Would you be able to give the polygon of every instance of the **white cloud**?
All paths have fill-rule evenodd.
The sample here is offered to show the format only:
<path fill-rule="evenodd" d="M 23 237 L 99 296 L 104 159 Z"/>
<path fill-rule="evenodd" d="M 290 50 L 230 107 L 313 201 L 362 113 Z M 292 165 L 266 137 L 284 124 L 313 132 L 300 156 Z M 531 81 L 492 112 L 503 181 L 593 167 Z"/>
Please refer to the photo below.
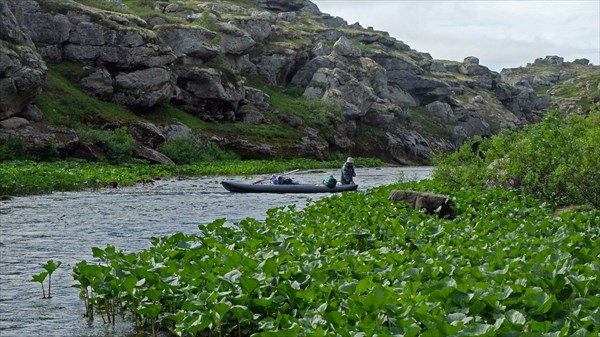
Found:
<path fill-rule="evenodd" d="M 523 66 L 537 58 L 549 55 L 563 56 L 567 62 L 579 58 L 586 58 L 596 65 L 600 64 L 600 0 L 588 0 L 519 1 L 511 0 L 481 1 L 474 0 L 466 1 L 390 1 L 378 0 L 364 1 L 312 0 L 323 12 L 344 18 L 349 23 L 359 22 L 363 27 L 371 26 L 375 29 L 388 32 L 395 38 L 404 42 L 417 51 L 430 53 L 434 58 L 461 61 L 468 56 L 477 56 L 482 64 L 497 72 L 503 68 Z"/>

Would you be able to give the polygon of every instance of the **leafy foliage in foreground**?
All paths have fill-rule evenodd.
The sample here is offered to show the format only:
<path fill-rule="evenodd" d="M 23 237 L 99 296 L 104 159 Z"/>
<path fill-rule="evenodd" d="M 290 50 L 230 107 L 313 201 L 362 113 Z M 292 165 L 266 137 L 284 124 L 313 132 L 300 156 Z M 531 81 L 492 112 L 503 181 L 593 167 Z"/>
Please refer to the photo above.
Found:
<path fill-rule="evenodd" d="M 152 181 L 154 178 L 185 177 L 215 175 L 249 175 L 291 171 L 295 169 L 311 169 L 338 168 L 342 166 L 343 160 L 324 162 L 305 159 L 296 160 L 264 161 L 255 160 L 251 161 L 229 160 L 199 162 L 192 165 L 158 165 L 136 164 L 111 165 L 106 163 L 92 163 L 65 161 L 53 162 L 15 161 L 0 162 L 0 195 L 20 195 L 50 193 L 54 191 L 65 191 L 78 190 L 90 188 L 95 189 L 110 186 L 123 186 Z M 361 166 L 372 167 L 382 166 L 383 162 L 377 159 L 357 158 Z"/>
<path fill-rule="evenodd" d="M 193 235 L 178 234 L 153 240 L 152 248 L 138 253 L 126 253 L 111 246 L 93 249 L 94 256 L 103 262 L 97 265 L 81 261 L 74 269 L 74 278 L 90 306 L 100 308 L 108 315 L 122 305 L 140 326 L 166 330 L 180 336 L 490 336 L 597 336 L 600 331 L 600 244 L 600 211 L 589 208 L 553 217 L 550 205 L 500 189 L 456 192 L 453 197 L 456 212 L 453 219 L 441 219 L 386 200 L 392 188 L 409 188 L 448 193 L 432 181 L 379 188 L 360 193 L 345 193 L 311 203 L 303 211 L 293 207 L 270 209 L 264 222 L 248 218 L 231 226 L 220 220 L 199 227 L 200 233 Z"/>
<path fill-rule="evenodd" d="M 479 139 L 466 144 L 456 153 L 437 161 L 435 178 L 448 184 L 452 189 L 478 187 L 482 186 L 488 181 L 499 180 L 500 183 L 509 179 L 519 182 L 519 188 L 524 193 L 564 205 L 575 204 L 590 204 L 600 208 L 600 107 L 596 104 L 588 116 L 570 115 L 557 111 L 549 112 L 540 123 L 529 126 L 521 130 L 495 136 L 490 139 Z"/>

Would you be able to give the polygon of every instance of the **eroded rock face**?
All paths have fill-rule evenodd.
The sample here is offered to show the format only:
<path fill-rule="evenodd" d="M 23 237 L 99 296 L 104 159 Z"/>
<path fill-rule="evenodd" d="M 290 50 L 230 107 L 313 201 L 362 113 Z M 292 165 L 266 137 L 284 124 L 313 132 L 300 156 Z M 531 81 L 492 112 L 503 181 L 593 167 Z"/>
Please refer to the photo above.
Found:
<path fill-rule="evenodd" d="M 15 16 L 13 12 L 13 8 L 16 9 L 18 8 L 15 0 L 7 0 L 0 3 L 0 39 L 11 43 L 21 44 L 25 44 L 29 46 L 33 46 L 30 36 L 25 33 L 21 28 L 20 24 Z"/>
<path fill-rule="evenodd" d="M 170 70 L 162 68 L 149 68 L 142 70 L 136 71 L 129 73 L 120 73 L 115 76 L 113 83 L 115 93 L 112 98 L 116 103 L 136 109 L 152 107 L 161 102 L 168 100 L 173 96 L 177 77 Z"/>
<path fill-rule="evenodd" d="M 156 148 L 164 142 L 166 141 L 166 138 L 156 125 L 148 122 L 143 122 L 134 122 L 129 124 L 127 128 L 128 133 L 137 141 L 151 148 Z"/>
<path fill-rule="evenodd" d="M 58 125 L 53 125 L 45 123 L 34 123 L 24 122 L 17 127 L 9 129 L 0 127 L 0 138 L 13 137 L 17 137 L 24 140 L 27 152 L 32 155 L 44 155 L 48 153 L 48 148 L 51 143 L 55 146 L 62 157 L 68 156 L 79 146 L 80 140 L 76 133 L 71 129 L 67 127 Z"/>
<path fill-rule="evenodd" d="M 12 2 L 0 2 L 0 39 L 5 40 L 0 46 L 0 120 L 6 119 L 19 113 L 33 101 L 41 92 L 42 86 L 45 80 L 47 69 L 46 64 L 35 50 L 28 35 L 22 29 L 8 4 L 16 5 Z"/>
<path fill-rule="evenodd" d="M 32 40 L 44 58 L 53 62 L 59 62 L 66 60 L 76 63 L 124 69 L 129 69 L 165 66 L 173 63 L 176 59 L 171 49 L 159 40 L 154 32 L 146 29 L 139 29 L 135 26 L 146 24 L 138 18 L 113 13 L 93 12 L 85 7 L 76 5 L 76 3 L 69 2 L 64 5 L 73 7 L 66 14 L 46 12 L 38 6 L 29 6 L 23 16 L 23 23 Z"/>
<path fill-rule="evenodd" d="M 318 159 L 327 158 L 330 150 L 381 157 L 402 163 L 420 164 L 427 163 L 435 151 L 453 149 L 475 135 L 488 136 L 502 129 L 526 124 L 539 119 L 543 110 L 556 103 L 571 110 L 574 100 L 551 101 L 549 95 L 536 95 L 536 89 L 575 77 L 559 56 L 536 60 L 535 64 L 561 68 L 555 72 L 532 75 L 507 84 L 510 72 L 495 73 L 479 63 L 478 57 L 470 56 L 461 61 L 433 60 L 430 54 L 420 53 L 385 33 L 321 13 L 315 5 L 306 0 L 251 0 L 257 8 L 227 3 L 203 3 L 191 9 L 176 3 L 157 2 L 154 6 L 159 14 L 145 21 L 138 17 L 86 7 L 70 0 L 64 0 L 55 6 L 33 0 L 3 0 L 0 4 L 0 116 L 4 129 L 23 130 L 42 119 L 31 104 L 40 92 L 46 73 L 45 62 L 71 62 L 83 66 L 85 75 L 78 84 L 90 95 L 125 106 L 139 114 L 161 103 L 171 103 L 196 116 L 211 122 L 242 122 L 255 125 L 271 123 L 273 114 L 282 122 L 303 132 L 293 145 L 260 144 L 238 136 L 216 138 L 214 142 L 254 158 L 259 158 L 295 154 Z M 337 103 L 343 110 L 343 120 L 336 120 L 331 134 L 321 134 L 292 113 L 275 111 L 267 94 L 247 85 L 253 77 L 279 88 L 294 84 L 304 87 L 304 98 Z M 149 149 L 180 133 L 189 136 L 190 131 L 173 123 L 172 133 L 158 140 L 152 135 L 140 135 L 136 138 Z M 208 18 L 212 21 L 211 29 L 183 23 L 173 24 L 164 15 L 193 22 Z M 380 131 L 375 138 L 366 138 L 357 131 L 364 126 Z M 443 124 L 439 135 L 424 129 L 430 121 Z M 93 157 L 95 149 L 80 143 L 80 148 Z M 590 66 L 587 60 L 579 60 L 573 64 L 583 67 Z M 122 6 L 120 2 L 110 0 L 115 6 Z M 167 131 L 153 130 L 154 135 Z"/>
<path fill-rule="evenodd" d="M 43 84 L 45 80 L 47 69 L 45 62 L 40 57 L 40 56 L 28 47 L 14 46 L 13 50 L 0 45 L 0 120 L 10 117 L 19 113 L 35 99 L 41 92 Z"/>
<path fill-rule="evenodd" d="M 184 63 L 203 63 L 211 60 L 215 58 L 219 51 L 219 47 L 210 42 L 218 35 L 214 32 L 199 26 L 186 26 L 162 25 L 155 28 L 157 35 L 175 51 L 184 57 Z M 192 61 L 195 59 L 199 60 L 196 62 Z"/>

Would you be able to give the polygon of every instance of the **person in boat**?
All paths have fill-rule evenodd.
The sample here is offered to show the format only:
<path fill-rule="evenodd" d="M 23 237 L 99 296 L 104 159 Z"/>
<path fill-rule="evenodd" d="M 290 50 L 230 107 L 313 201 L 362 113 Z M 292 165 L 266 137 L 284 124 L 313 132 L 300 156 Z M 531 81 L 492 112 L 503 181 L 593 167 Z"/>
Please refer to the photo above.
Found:
<path fill-rule="evenodd" d="M 353 164 L 353 160 L 354 161 L 352 157 L 348 157 L 345 163 L 342 168 L 341 173 L 341 181 L 340 181 L 342 185 L 353 184 L 354 184 L 353 178 L 356 176 Z"/>
<path fill-rule="evenodd" d="M 279 180 L 277 175 L 276 174 L 272 174 L 270 180 L 271 184 L 279 184 Z"/>

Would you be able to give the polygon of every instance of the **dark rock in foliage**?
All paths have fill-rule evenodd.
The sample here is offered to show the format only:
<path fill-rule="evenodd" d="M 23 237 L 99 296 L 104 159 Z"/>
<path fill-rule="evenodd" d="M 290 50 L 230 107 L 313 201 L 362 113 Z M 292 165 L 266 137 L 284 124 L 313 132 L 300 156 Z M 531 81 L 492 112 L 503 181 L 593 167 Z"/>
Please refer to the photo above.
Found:
<path fill-rule="evenodd" d="M 25 143 L 27 153 L 34 156 L 43 157 L 49 153 L 49 150 L 57 150 L 59 155 L 63 158 L 69 156 L 78 145 L 80 140 L 76 133 L 71 129 L 67 127 L 59 125 L 53 125 L 45 123 L 27 123 L 15 129 L 6 129 L 0 128 L 0 138 L 14 137 L 23 139 Z"/>
<path fill-rule="evenodd" d="M 390 202 L 393 203 L 403 202 L 407 203 L 416 210 L 423 210 L 429 214 L 438 214 L 441 218 L 452 214 L 451 205 L 450 196 L 424 192 L 401 190 L 391 190 L 389 198 Z"/>
<path fill-rule="evenodd" d="M 243 122 L 247 124 L 251 124 L 255 125 L 266 124 L 269 122 L 265 117 L 257 108 L 252 105 L 244 105 L 238 110 L 236 119 Z"/>
<path fill-rule="evenodd" d="M 319 136 L 318 131 L 314 129 L 309 128 L 306 133 L 301 139 L 301 142 L 295 146 L 293 150 L 296 156 L 307 158 L 311 158 L 319 160 L 329 160 L 329 146 L 327 142 Z"/>
<path fill-rule="evenodd" d="M 112 85 L 112 77 L 110 73 L 105 69 L 100 69 L 85 77 L 81 79 L 81 84 L 84 90 L 89 94 L 102 99 L 107 100 L 111 98 L 114 92 L 114 88 Z"/>
<path fill-rule="evenodd" d="M 214 136 L 210 139 L 211 143 L 218 145 L 219 147 L 234 151 L 240 155 L 242 159 L 260 159 L 273 157 L 278 151 L 278 147 L 273 144 L 267 144 L 258 142 L 254 142 L 240 136 L 233 135 L 231 136 Z"/>
<path fill-rule="evenodd" d="M 158 127 L 151 123 L 138 121 L 129 124 L 127 129 L 129 134 L 136 140 L 141 143 L 151 148 L 157 148 L 161 144 L 166 141 L 166 137 L 163 134 Z"/>
<path fill-rule="evenodd" d="M 171 159 L 159 152 L 150 148 L 139 143 L 134 144 L 134 150 L 133 154 L 135 157 L 147 160 L 152 163 L 157 164 L 172 165 L 176 165 Z"/>
<path fill-rule="evenodd" d="M 113 86 L 115 90 L 112 100 L 119 104 L 131 107 L 136 109 L 153 107 L 159 103 L 169 100 L 173 95 L 175 91 L 175 85 L 177 77 L 169 69 L 161 68 L 150 68 L 128 73 L 122 72 L 116 75 L 113 82 Z"/>

